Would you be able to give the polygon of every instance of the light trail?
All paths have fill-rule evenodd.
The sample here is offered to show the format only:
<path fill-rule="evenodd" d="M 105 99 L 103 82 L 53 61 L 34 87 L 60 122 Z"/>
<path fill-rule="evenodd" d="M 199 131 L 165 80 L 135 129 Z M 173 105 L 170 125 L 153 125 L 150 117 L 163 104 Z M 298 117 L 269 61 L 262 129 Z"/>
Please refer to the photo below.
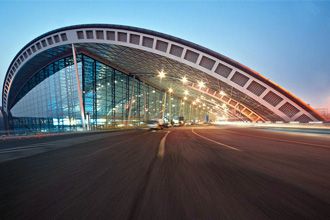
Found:
<path fill-rule="evenodd" d="M 275 138 L 260 136 L 256 135 L 252 135 L 244 134 L 232 131 L 226 130 L 227 132 L 242 135 L 240 136 L 245 136 L 254 138 L 258 138 L 262 139 L 271 140 L 279 142 L 289 143 L 294 144 L 299 144 L 307 146 L 322 147 L 320 148 L 330 149 L 330 146 L 326 145 L 318 144 L 309 143 L 307 142 L 295 141 L 284 139 Z"/>
<path fill-rule="evenodd" d="M 193 128 L 192 130 L 192 134 L 193 133 L 198 136 L 204 139 L 214 143 L 221 146 L 228 148 L 232 150 L 241 151 L 240 149 L 236 148 L 220 142 L 216 141 L 201 135 L 195 132 Z"/>

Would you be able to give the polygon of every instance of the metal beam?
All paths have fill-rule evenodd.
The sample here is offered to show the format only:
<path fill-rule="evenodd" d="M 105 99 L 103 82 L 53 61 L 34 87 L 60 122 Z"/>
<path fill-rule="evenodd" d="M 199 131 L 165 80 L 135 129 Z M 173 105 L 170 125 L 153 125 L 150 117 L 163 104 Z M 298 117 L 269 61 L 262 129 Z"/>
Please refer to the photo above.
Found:
<path fill-rule="evenodd" d="M 85 117 L 83 101 L 81 86 L 79 77 L 78 66 L 76 57 L 76 53 L 75 48 L 73 43 L 72 46 L 72 51 L 74 63 L 76 79 L 77 83 L 77 88 L 79 103 L 81 116 L 82 128 L 85 129 Z"/>

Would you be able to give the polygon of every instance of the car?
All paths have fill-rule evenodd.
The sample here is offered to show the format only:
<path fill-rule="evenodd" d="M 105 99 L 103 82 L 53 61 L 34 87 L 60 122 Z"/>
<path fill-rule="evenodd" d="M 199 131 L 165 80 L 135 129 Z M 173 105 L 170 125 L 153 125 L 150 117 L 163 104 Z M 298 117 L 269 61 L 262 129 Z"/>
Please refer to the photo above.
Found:
<path fill-rule="evenodd" d="M 159 120 L 149 120 L 147 123 L 147 127 L 152 130 L 158 130 L 163 129 L 163 127 L 160 123 Z"/>
<path fill-rule="evenodd" d="M 164 128 L 168 128 L 172 127 L 172 124 L 167 122 L 166 123 L 165 122 L 163 126 Z"/>

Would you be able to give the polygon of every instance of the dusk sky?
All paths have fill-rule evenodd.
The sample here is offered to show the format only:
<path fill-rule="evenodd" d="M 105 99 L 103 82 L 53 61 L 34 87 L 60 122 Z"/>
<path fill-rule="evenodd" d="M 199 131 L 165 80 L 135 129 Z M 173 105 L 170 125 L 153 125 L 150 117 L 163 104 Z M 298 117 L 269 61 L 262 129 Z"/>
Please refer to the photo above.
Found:
<path fill-rule="evenodd" d="M 247 2 L 239 1 L 100 1 L 6 1 L 0 0 L 0 40 L 1 44 L 0 61 L 0 75 L 1 91 L 6 72 L 11 61 L 19 50 L 30 41 L 42 34 L 57 28 L 71 25 L 89 23 L 98 23 L 119 24 L 140 27 L 161 32 L 185 39 L 204 46 L 229 57 L 255 70 L 276 83 L 280 85 L 316 108 L 325 107 L 330 108 L 330 1 L 317 2 L 313 1 L 251 1 Z"/>

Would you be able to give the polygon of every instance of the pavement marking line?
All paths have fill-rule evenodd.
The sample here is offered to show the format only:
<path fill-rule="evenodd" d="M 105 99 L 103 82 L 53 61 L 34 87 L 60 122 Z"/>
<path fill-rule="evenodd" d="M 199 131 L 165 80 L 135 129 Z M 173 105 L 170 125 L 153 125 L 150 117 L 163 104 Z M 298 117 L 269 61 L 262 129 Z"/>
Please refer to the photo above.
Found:
<path fill-rule="evenodd" d="M 158 150 L 158 154 L 157 155 L 158 157 L 163 158 L 165 153 L 165 145 L 166 139 L 168 135 L 171 131 L 167 131 L 167 132 L 163 137 L 160 142 Z"/>
<path fill-rule="evenodd" d="M 219 142 L 216 141 L 201 135 L 195 132 L 193 128 L 192 130 L 192 134 L 193 133 L 198 136 L 204 139 L 219 145 L 225 147 L 226 147 L 233 150 L 240 151 L 241 151 L 240 149 L 233 147 L 223 143 Z"/>
<path fill-rule="evenodd" d="M 146 192 L 148 187 L 149 186 L 152 173 L 155 167 L 155 163 L 157 162 L 158 158 L 159 157 L 163 158 L 165 151 L 165 144 L 166 138 L 170 132 L 171 131 L 167 131 L 165 135 L 162 138 L 159 145 L 158 152 L 157 156 L 153 158 L 148 167 L 147 171 L 144 176 L 143 180 L 141 184 L 141 188 L 135 196 L 132 202 L 131 203 L 131 207 L 128 209 L 131 210 L 127 219 L 130 220 L 136 219 L 136 216 L 140 216 L 138 214 L 142 207 L 143 202 L 144 204 Z"/>
<path fill-rule="evenodd" d="M 273 138 L 261 136 L 255 135 L 243 134 L 239 133 L 240 135 L 250 137 L 252 137 L 271 140 L 281 142 L 291 143 L 295 144 L 299 144 L 309 146 L 319 147 L 323 148 L 330 149 L 330 147 L 328 145 L 316 144 L 304 142 L 297 141 L 293 141 L 284 139 Z M 237 132 L 230 130 L 228 130 L 230 131 L 226 130 L 230 133 L 233 133 L 238 134 L 238 132 Z"/>
<path fill-rule="evenodd" d="M 25 146 L 27 147 L 22 147 L 10 148 L 4 149 L 0 151 L 0 154 L 4 154 L 14 152 L 27 150 L 34 149 L 42 147 L 52 146 L 52 144 L 46 143 L 39 143 L 41 144 L 36 144 Z"/>
<path fill-rule="evenodd" d="M 56 140 L 48 142 L 36 143 L 24 146 L 9 148 L 4 149 L 0 150 L 0 155 L 3 154 L 8 154 L 17 152 L 21 152 L 31 150 L 45 149 L 48 147 L 56 149 L 58 149 L 65 147 L 71 146 L 87 142 L 92 141 L 98 140 L 107 137 L 107 134 L 103 133 L 100 134 L 92 135 L 77 137 L 70 138 L 62 140 Z M 121 136 L 119 135 L 114 135 L 117 136 Z M 60 146 L 61 144 L 61 147 L 57 147 Z"/>
<path fill-rule="evenodd" d="M 96 135 L 91 137 L 90 136 L 86 137 L 75 137 L 62 140 L 55 140 L 48 142 L 35 143 L 28 145 L 17 147 L 11 147 L 0 150 L 0 154 L 4 154 L 23 151 L 29 150 L 32 150 L 40 148 L 51 147 L 56 147 L 59 145 L 68 145 L 69 142 L 69 146 L 76 144 L 82 143 L 89 140 L 96 140 L 101 137 L 104 136 L 102 133 L 100 137 L 100 135 Z"/>

